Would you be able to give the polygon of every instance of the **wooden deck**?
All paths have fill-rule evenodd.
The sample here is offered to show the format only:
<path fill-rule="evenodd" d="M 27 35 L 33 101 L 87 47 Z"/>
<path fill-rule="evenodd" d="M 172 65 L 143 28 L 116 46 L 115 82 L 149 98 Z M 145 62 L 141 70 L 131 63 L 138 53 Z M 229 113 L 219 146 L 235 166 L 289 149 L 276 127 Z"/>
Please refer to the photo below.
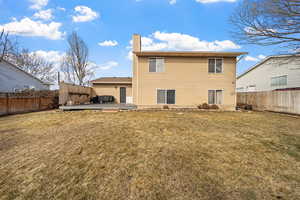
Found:
<path fill-rule="evenodd" d="M 59 108 L 64 111 L 79 110 L 133 110 L 137 109 L 137 106 L 133 104 L 89 104 L 87 105 L 82 105 L 64 106 L 60 106 Z"/>

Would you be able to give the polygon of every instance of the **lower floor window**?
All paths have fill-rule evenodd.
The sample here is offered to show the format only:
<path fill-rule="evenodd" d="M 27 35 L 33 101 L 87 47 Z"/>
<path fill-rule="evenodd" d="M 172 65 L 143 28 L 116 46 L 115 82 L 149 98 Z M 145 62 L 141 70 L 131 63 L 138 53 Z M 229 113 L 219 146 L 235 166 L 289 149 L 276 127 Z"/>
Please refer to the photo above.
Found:
<path fill-rule="evenodd" d="M 175 104 L 175 94 L 176 94 L 175 90 L 166 90 L 161 89 L 157 90 L 157 104 Z"/>
<path fill-rule="evenodd" d="M 209 90 L 208 93 L 208 104 L 222 104 L 223 94 L 223 90 Z"/>

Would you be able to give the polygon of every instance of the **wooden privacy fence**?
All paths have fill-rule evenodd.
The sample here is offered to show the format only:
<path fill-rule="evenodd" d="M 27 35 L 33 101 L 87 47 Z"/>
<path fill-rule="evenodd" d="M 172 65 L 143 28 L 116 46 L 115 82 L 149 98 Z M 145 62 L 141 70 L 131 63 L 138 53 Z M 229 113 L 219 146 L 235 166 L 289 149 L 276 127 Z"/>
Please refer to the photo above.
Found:
<path fill-rule="evenodd" d="M 93 90 L 91 87 L 87 87 L 70 84 L 62 82 L 60 83 L 59 96 L 59 105 L 70 105 L 81 104 L 85 103 L 90 102 L 90 99 L 93 95 Z"/>
<path fill-rule="evenodd" d="M 58 91 L 29 91 L 31 92 L 13 93 L 0 93 L 0 116 L 3 115 L 21 113 L 37 111 L 52 109 L 59 107 L 58 106 Z"/>
<path fill-rule="evenodd" d="M 300 114 L 300 90 L 288 90 L 284 91 L 277 91 L 255 92 L 249 92 L 237 93 L 237 103 L 240 104 L 247 104 L 252 105 L 254 110 L 264 111 L 265 110 L 279 112 L 296 114 Z"/>

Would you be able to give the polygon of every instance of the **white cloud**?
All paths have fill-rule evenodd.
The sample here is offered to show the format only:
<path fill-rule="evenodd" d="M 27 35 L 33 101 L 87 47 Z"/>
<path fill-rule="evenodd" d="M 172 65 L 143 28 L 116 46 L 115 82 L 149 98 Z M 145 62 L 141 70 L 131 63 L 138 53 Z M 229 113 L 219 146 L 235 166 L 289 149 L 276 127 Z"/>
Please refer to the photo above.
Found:
<path fill-rule="evenodd" d="M 33 17 L 44 20 L 48 20 L 53 19 L 52 10 L 50 9 L 46 9 L 48 10 L 41 10 L 33 15 L 35 16 Z"/>
<path fill-rule="evenodd" d="M 225 2 L 235 2 L 238 0 L 196 0 L 196 2 L 201 3 L 210 3 Z"/>
<path fill-rule="evenodd" d="M 168 48 L 168 44 L 167 43 L 159 42 L 154 42 L 154 40 L 150 38 L 146 37 L 142 37 L 141 39 L 142 43 L 142 50 L 147 51 L 156 51 L 166 49 Z"/>
<path fill-rule="evenodd" d="M 99 17 L 99 14 L 91 9 L 91 8 L 84 6 L 76 6 L 74 9 L 77 15 L 73 16 L 73 22 L 84 22 L 91 21 Z"/>
<path fill-rule="evenodd" d="M 172 5 L 177 3 L 177 0 L 169 0 L 169 3 Z"/>
<path fill-rule="evenodd" d="M 259 55 L 256 57 L 251 56 L 247 56 L 245 57 L 245 61 L 256 62 L 257 62 L 265 58 L 266 58 L 266 56 L 259 54 L 261 55 Z"/>
<path fill-rule="evenodd" d="M 145 51 L 202 51 L 222 51 L 232 49 L 240 49 L 241 47 L 233 42 L 229 40 L 217 41 L 219 40 L 208 42 L 210 41 L 201 40 L 198 38 L 190 35 L 178 33 L 168 33 L 157 31 L 147 37 L 142 37 L 142 50 Z M 130 52 L 127 57 L 131 59 L 132 54 Z M 130 41 L 131 46 L 128 48 L 131 49 L 132 41 Z"/>
<path fill-rule="evenodd" d="M 265 59 L 266 57 L 266 56 L 261 54 L 257 57 L 260 59 Z"/>
<path fill-rule="evenodd" d="M 198 38 L 190 35 L 178 33 L 168 33 L 157 31 L 150 36 L 151 37 L 142 38 L 142 49 L 146 51 L 164 50 L 187 51 L 220 51 L 230 49 L 240 49 L 240 46 L 229 40 L 218 41 L 218 40 L 210 42 L 203 40 L 201 40 Z M 154 42 L 154 40 L 156 40 L 159 42 Z"/>
<path fill-rule="evenodd" d="M 168 0 L 171 5 L 178 3 L 177 2 L 177 0 Z M 143 0 L 136 0 L 136 2 L 141 2 Z"/>
<path fill-rule="evenodd" d="M 90 63 L 89 65 L 94 69 L 98 69 L 97 68 L 101 70 L 108 70 L 114 67 L 116 67 L 120 64 L 118 62 L 114 61 L 110 61 L 103 64 L 99 65 L 98 65 L 94 63 Z"/>
<path fill-rule="evenodd" d="M 18 21 L 13 21 L 9 23 L 2 25 L 0 25 L 0 30 L 4 29 L 8 32 L 13 35 L 30 36 L 42 37 L 54 40 L 62 39 L 65 33 L 64 33 L 59 30 L 62 25 L 61 23 L 56 22 L 52 22 L 48 24 L 45 23 L 45 24 L 39 21 L 34 21 L 27 17 L 26 17 Z"/>
<path fill-rule="evenodd" d="M 28 0 L 33 4 L 29 7 L 32 9 L 34 9 L 39 10 L 46 6 L 47 6 L 48 2 L 48 0 Z"/>
<path fill-rule="evenodd" d="M 259 59 L 255 57 L 250 56 L 246 56 L 245 59 L 246 61 L 250 61 L 255 62 L 259 61 Z"/>
<path fill-rule="evenodd" d="M 225 2 L 234 3 L 232 2 L 237 2 L 237 0 L 194 0 L 199 3 L 204 3 L 204 4 L 208 3 L 212 3 Z M 177 0 L 168 0 L 171 5 L 173 5 L 177 3 Z M 140 2 L 143 0 L 136 0 L 136 2 Z"/>
<path fill-rule="evenodd" d="M 62 60 L 62 59 L 65 54 L 65 53 L 58 51 L 49 51 L 40 50 L 32 52 L 48 61 L 49 62 L 51 62 L 55 64 L 59 64 Z"/>
<path fill-rule="evenodd" d="M 117 46 L 118 44 L 118 42 L 114 40 L 113 41 L 111 40 L 107 40 L 105 41 L 104 41 L 100 43 L 97 44 L 100 46 Z"/>

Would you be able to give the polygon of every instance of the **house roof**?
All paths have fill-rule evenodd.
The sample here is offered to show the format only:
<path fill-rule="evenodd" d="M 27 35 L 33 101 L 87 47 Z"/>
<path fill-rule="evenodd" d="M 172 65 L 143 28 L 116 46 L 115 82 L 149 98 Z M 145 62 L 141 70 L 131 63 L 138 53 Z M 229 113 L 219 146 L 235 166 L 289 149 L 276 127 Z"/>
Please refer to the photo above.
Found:
<path fill-rule="evenodd" d="M 163 51 L 143 51 L 139 52 L 134 52 L 137 56 L 144 57 L 152 56 L 177 57 L 219 57 L 237 57 L 241 55 L 247 54 L 247 52 L 224 52 L 200 51 L 175 51 L 171 52 Z"/>
<path fill-rule="evenodd" d="M 0 62 L 4 62 L 10 65 L 18 70 L 31 77 L 34 79 L 35 79 L 45 85 L 52 85 L 52 83 L 48 83 L 41 80 L 29 73 L 21 69 L 16 65 L 6 60 L 2 59 L 0 59 Z"/>
<path fill-rule="evenodd" d="M 132 84 L 132 78 L 130 77 L 103 77 L 101 78 L 96 79 L 90 82 L 93 82 L 91 83 L 102 84 Z"/>
<path fill-rule="evenodd" d="M 238 79 L 245 75 L 251 71 L 257 68 L 267 61 L 273 58 L 280 58 L 289 57 L 293 57 L 295 56 L 300 57 L 300 54 L 287 54 L 285 55 L 272 55 L 267 57 L 253 66 L 254 67 L 251 67 L 246 71 L 237 77 L 237 79 Z"/>

